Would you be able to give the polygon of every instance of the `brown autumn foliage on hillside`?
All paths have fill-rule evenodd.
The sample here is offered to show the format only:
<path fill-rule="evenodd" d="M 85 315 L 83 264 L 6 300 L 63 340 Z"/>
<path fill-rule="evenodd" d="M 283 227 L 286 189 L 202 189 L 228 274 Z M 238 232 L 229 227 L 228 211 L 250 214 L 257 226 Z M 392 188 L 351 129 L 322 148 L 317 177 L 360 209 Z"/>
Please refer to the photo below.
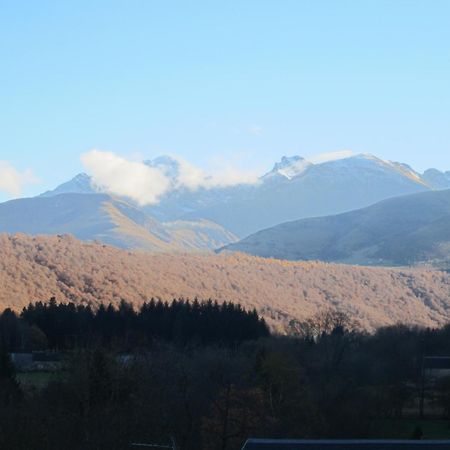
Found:
<path fill-rule="evenodd" d="M 70 236 L 36 237 L 2 234 L 0 238 L 0 309 L 7 307 L 19 310 L 31 301 L 47 300 L 54 295 L 59 301 L 71 301 L 95 306 L 101 303 L 118 303 L 123 299 L 138 305 L 153 297 L 165 300 L 182 297 L 238 302 L 247 308 L 256 308 L 274 328 L 285 329 L 292 319 L 302 320 L 312 316 L 320 310 L 332 308 L 348 313 L 368 329 L 399 322 L 429 326 L 440 326 L 450 321 L 450 274 L 426 269 L 405 269 L 373 268 L 312 262 L 292 262 L 266 259 L 239 254 L 162 254 L 124 251 L 98 243 L 84 243 Z"/>

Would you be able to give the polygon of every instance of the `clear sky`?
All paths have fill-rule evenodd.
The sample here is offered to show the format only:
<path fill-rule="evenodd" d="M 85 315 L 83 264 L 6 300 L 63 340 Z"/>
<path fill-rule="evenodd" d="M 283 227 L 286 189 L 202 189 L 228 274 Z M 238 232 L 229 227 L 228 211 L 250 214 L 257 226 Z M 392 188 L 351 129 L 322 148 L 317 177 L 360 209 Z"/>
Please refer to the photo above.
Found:
<path fill-rule="evenodd" d="M 310 155 L 346 149 L 373 153 L 382 158 L 407 162 L 420 171 L 432 166 L 450 171 L 450 1 L 354 0 L 240 0 L 214 1 L 128 0 L 26 1 L 0 0 L 0 159 L 21 172 L 29 168 L 42 183 L 23 187 L 22 195 L 30 195 L 52 187 L 81 171 L 80 154 L 95 148 L 125 156 L 149 158 L 166 153 L 173 153 L 205 168 L 213 161 L 230 160 L 241 166 L 267 169 L 284 154 Z"/>

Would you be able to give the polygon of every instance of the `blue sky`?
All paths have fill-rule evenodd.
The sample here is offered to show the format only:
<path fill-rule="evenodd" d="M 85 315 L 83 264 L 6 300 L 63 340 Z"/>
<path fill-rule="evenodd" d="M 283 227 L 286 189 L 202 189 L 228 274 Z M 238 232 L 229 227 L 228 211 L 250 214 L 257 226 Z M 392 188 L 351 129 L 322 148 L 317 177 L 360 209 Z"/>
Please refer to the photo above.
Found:
<path fill-rule="evenodd" d="M 267 169 L 284 154 L 310 155 L 346 149 L 373 153 L 382 158 L 407 162 L 420 171 L 432 166 L 450 171 L 450 1 L 317 0 L 139 1 L 0 1 L 0 161 L 6 161 L 21 173 L 30 168 L 41 183 L 24 186 L 22 195 L 32 195 L 68 179 L 82 169 L 79 155 L 95 148 L 134 158 L 149 158 L 166 153 L 174 153 L 204 168 L 226 159 L 243 168 Z"/>

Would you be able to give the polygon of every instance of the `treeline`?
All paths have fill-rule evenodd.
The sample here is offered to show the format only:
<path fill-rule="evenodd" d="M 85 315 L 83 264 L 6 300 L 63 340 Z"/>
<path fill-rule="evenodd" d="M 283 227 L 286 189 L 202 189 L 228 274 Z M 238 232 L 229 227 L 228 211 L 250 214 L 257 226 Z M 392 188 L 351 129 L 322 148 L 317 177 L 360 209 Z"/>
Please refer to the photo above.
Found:
<path fill-rule="evenodd" d="M 78 305 L 71 303 L 58 303 L 53 297 L 49 302 L 30 303 L 19 316 L 9 309 L 4 311 L 0 318 L 0 335 L 3 343 L 8 351 L 51 349 L 60 350 L 91 347 L 95 345 L 127 351 L 146 346 L 156 339 L 179 344 L 185 344 L 189 342 L 205 345 L 217 344 L 230 346 L 245 341 L 269 336 L 269 330 L 264 320 L 260 318 L 255 310 L 247 311 L 239 305 L 226 302 L 219 304 L 211 300 L 203 302 L 178 299 L 169 303 L 153 299 L 136 311 L 131 304 L 122 301 L 117 308 L 110 304 L 106 306 L 101 305 L 95 312 L 90 306 Z"/>
<path fill-rule="evenodd" d="M 132 442 L 167 445 L 173 437 L 179 450 L 239 450 L 248 437 L 289 438 L 430 438 L 439 426 L 439 438 L 450 437 L 450 378 L 441 378 L 432 385 L 422 384 L 422 362 L 424 356 L 450 356 L 450 325 L 439 329 L 426 329 L 401 325 L 382 328 L 371 334 L 364 332 L 346 314 L 328 310 L 304 322 L 291 324 L 292 336 L 270 336 L 241 341 L 240 345 L 209 344 L 209 339 L 194 339 L 191 345 L 178 345 L 175 330 L 170 333 L 171 338 L 151 338 L 144 348 L 139 344 L 125 360 L 106 334 L 106 346 L 100 341 L 65 352 L 64 370 L 59 373 L 37 374 L 36 384 L 30 383 L 31 374 L 16 376 L 10 362 L 0 351 L 0 448 L 44 450 L 120 450 L 129 448 Z M 34 316 L 40 309 L 53 312 L 70 308 L 53 303 L 25 309 Z M 204 304 L 204 311 L 216 309 L 221 320 L 228 316 L 227 305 Z M 436 421 L 419 421 L 420 395 L 425 391 L 425 416 Z M 168 315 L 179 307 L 188 308 L 185 301 L 163 307 Z M 19 324 L 38 323 L 38 319 L 26 319 L 25 310 Z M 129 315 L 136 318 L 143 314 L 141 310 Z M 120 336 L 116 323 L 112 336 Z M 110 316 L 119 317 L 121 307 Z M 252 317 L 253 313 L 246 312 L 243 317 Z M 128 307 L 123 305 L 122 315 Z M 42 317 L 50 317 L 46 311 Z"/>

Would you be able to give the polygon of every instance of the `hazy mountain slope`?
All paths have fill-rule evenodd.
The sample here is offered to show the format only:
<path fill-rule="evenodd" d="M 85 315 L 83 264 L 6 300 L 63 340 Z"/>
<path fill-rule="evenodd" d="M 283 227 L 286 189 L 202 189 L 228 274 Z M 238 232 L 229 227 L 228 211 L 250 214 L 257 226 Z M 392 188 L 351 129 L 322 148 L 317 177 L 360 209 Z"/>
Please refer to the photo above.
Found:
<path fill-rule="evenodd" d="M 296 260 L 317 260 L 366 264 L 399 265 L 413 264 L 424 261 L 443 259 L 449 255 L 450 239 L 450 190 L 444 190 L 418 194 L 389 199 L 367 208 L 340 215 L 289 222 L 256 233 L 235 244 L 230 244 L 226 249 L 262 256 Z"/>
<path fill-rule="evenodd" d="M 243 236 L 283 222 L 297 219 L 335 214 L 361 208 L 390 197 L 430 190 L 429 186 L 424 182 L 414 172 L 406 170 L 404 166 L 385 162 L 369 155 L 361 155 L 350 158 L 309 166 L 298 175 L 291 178 L 279 175 L 279 171 L 265 176 L 262 185 L 249 190 L 239 197 L 213 207 L 209 207 L 190 214 L 186 217 L 193 218 L 202 217 L 221 224 L 239 236 Z"/>
<path fill-rule="evenodd" d="M 83 240 L 97 240 L 123 248 L 135 248 L 158 251 L 182 251 L 194 249 L 198 250 L 216 248 L 219 242 L 228 243 L 235 241 L 235 237 L 218 225 L 206 222 L 178 224 L 179 225 L 161 224 L 143 211 L 124 201 L 104 194 L 62 194 L 56 196 L 21 199 L 0 204 L 0 232 L 15 233 L 19 232 L 32 235 L 43 234 L 64 234 L 69 233 Z"/>
<path fill-rule="evenodd" d="M 427 169 L 421 177 L 431 186 L 435 189 L 450 189 L 450 171 L 442 172 L 436 169 Z"/>
<path fill-rule="evenodd" d="M 363 154 L 343 159 L 313 164 L 298 156 L 284 157 L 274 165 L 273 170 L 261 177 L 258 183 L 253 185 L 239 185 L 230 187 L 200 188 L 193 190 L 181 187 L 175 187 L 162 197 L 161 202 L 140 209 L 160 221 L 187 220 L 209 220 L 223 226 L 235 234 L 242 237 L 255 232 L 287 221 L 310 217 L 323 216 L 345 212 L 370 205 L 381 200 L 395 196 L 442 188 L 446 175 L 440 172 L 429 175 L 427 179 L 405 164 L 387 162 L 368 154 Z M 169 157 L 161 157 L 144 163 L 160 169 L 173 180 L 173 186 L 180 186 L 176 181 L 180 170 L 179 162 Z M 84 174 L 44 195 L 68 191 L 73 188 L 77 192 L 83 191 L 91 192 L 90 181 Z"/>
<path fill-rule="evenodd" d="M 393 269 L 358 267 L 309 262 L 289 262 L 264 259 L 242 255 L 190 255 L 130 252 L 99 244 L 86 244 L 70 236 L 33 238 L 22 235 L 10 236 L 0 234 L 0 308 L 9 306 L 19 310 L 31 300 L 45 300 L 54 295 L 60 300 L 69 300 L 97 305 L 101 302 L 119 302 L 123 298 L 138 305 L 153 296 L 168 300 L 181 296 L 192 298 L 227 300 L 240 303 L 249 308 L 256 307 L 272 325 L 283 328 L 293 319 L 303 319 L 329 307 L 336 307 L 349 313 L 369 329 L 379 326 L 399 322 L 432 326 L 444 325 L 450 319 L 450 274 L 420 269 Z"/>
<path fill-rule="evenodd" d="M 173 239 L 180 243 L 185 250 L 214 249 L 218 248 L 221 242 L 227 241 L 231 243 L 237 240 L 236 236 L 229 232 L 221 226 L 212 222 L 205 220 L 200 220 L 196 221 L 182 221 L 164 222 L 163 225 L 166 231 L 171 235 Z"/>
<path fill-rule="evenodd" d="M 70 193 L 83 194 L 92 194 L 96 193 L 95 189 L 91 186 L 91 177 L 84 173 L 80 173 L 72 179 L 67 182 L 60 185 L 53 190 L 47 191 L 40 195 L 46 197 L 56 196 L 57 195 Z"/>

